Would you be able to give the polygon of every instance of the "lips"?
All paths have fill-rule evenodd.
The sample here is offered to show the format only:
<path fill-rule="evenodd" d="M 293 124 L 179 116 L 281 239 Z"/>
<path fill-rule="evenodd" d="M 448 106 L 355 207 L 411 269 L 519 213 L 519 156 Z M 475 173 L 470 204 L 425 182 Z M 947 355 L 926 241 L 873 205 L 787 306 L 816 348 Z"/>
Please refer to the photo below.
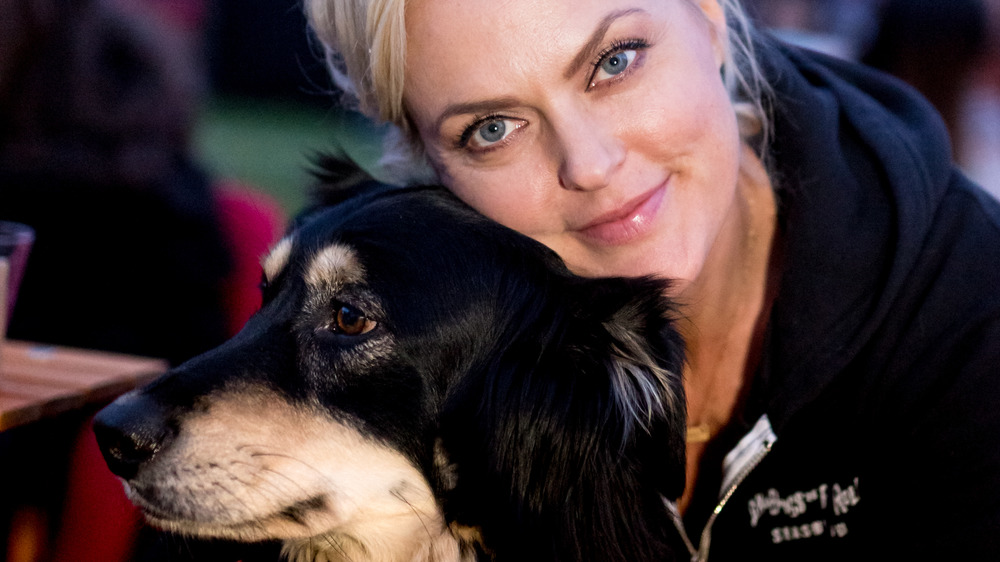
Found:
<path fill-rule="evenodd" d="M 631 200 L 617 209 L 602 215 L 578 230 L 580 234 L 589 239 L 598 243 L 608 245 L 619 245 L 627 243 L 642 236 L 650 230 L 654 219 L 661 206 L 667 187 L 667 181 L 657 187 Z"/>

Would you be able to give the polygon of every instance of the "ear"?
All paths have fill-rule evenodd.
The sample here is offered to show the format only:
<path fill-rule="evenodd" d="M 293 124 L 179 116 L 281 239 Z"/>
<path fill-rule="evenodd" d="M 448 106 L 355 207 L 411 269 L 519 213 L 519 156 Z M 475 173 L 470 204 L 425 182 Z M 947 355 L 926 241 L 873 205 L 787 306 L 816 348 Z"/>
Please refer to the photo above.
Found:
<path fill-rule="evenodd" d="M 728 42 L 727 37 L 729 33 L 726 18 L 726 13 L 721 0 L 689 0 L 695 4 L 709 25 L 712 37 L 711 39 L 716 58 L 717 65 L 720 67 L 724 64 L 727 58 Z"/>
<path fill-rule="evenodd" d="M 612 391 L 621 416 L 633 422 L 641 429 L 649 430 L 648 424 L 652 418 L 674 412 L 685 413 L 685 404 L 680 377 L 684 356 L 682 340 L 671 324 L 672 308 L 663 296 L 665 285 L 652 279 L 615 279 L 599 281 L 584 289 L 583 306 L 591 307 L 611 345 L 607 365 L 612 384 Z"/>
<path fill-rule="evenodd" d="M 379 183 L 365 170 L 344 152 L 320 154 L 314 158 L 316 167 L 313 171 L 313 176 L 320 182 L 311 190 L 311 201 L 314 206 L 319 207 L 336 205 L 360 195 L 389 190 L 393 187 Z"/>
<path fill-rule="evenodd" d="M 684 361 L 684 343 L 673 325 L 676 310 L 664 295 L 667 283 L 651 278 L 616 278 L 612 279 L 579 279 L 580 287 L 574 292 L 578 307 L 584 307 L 576 314 L 581 318 L 592 315 L 590 320 L 581 322 L 582 326 L 599 323 L 598 337 L 607 347 L 595 346 L 596 357 L 603 357 L 617 414 L 622 421 L 622 445 L 634 444 L 637 452 L 647 445 L 657 449 L 642 461 L 655 462 L 662 473 L 662 479 L 657 481 L 661 491 L 669 500 L 679 497 L 684 487 L 686 404 L 681 375 Z"/>
<path fill-rule="evenodd" d="M 451 515 L 470 518 L 465 524 L 482 527 L 486 543 L 501 559 L 608 560 L 664 559 L 668 549 L 664 542 L 674 525 L 662 499 L 679 497 L 684 485 L 684 397 L 679 375 L 682 359 L 680 340 L 670 325 L 670 309 L 663 296 L 664 284 L 650 279 L 568 279 L 545 304 L 533 308 L 538 315 L 527 324 L 520 322 L 518 336 L 494 357 L 463 393 L 464 413 L 447 421 L 444 442 L 459 471 Z"/>

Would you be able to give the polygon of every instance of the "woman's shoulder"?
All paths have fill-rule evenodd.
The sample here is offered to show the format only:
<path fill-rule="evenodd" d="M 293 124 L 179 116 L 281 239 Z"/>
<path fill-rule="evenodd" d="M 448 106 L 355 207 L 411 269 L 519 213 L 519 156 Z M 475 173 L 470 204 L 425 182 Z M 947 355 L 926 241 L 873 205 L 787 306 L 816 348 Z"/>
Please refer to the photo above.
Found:
<path fill-rule="evenodd" d="M 770 148 L 777 175 L 787 183 L 813 183 L 838 171 L 856 176 L 860 182 L 871 182 L 865 175 L 872 169 L 888 182 L 912 184 L 916 179 L 927 189 L 941 190 L 949 178 L 952 166 L 951 145 L 946 126 L 937 111 L 919 92 L 892 76 L 860 64 L 783 43 L 763 35 L 758 44 L 758 58 L 772 93 L 773 142 Z"/>
<path fill-rule="evenodd" d="M 924 101 L 911 90 L 874 71 L 790 47 L 771 44 L 761 55 L 771 66 L 776 106 L 775 135 L 772 157 L 780 199 L 782 267 L 770 323 L 775 382 L 793 394 L 813 395 L 849 365 L 877 356 L 882 363 L 870 365 L 873 375 L 906 379 L 914 369 L 925 371 L 927 379 L 975 362 L 972 355 L 1000 357 L 1000 214 L 996 201 L 966 179 L 954 166 L 944 125 Z M 948 359 L 933 370 L 926 358 L 932 355 Z M 993 340 L 982 339 L 992 329 Z"/>

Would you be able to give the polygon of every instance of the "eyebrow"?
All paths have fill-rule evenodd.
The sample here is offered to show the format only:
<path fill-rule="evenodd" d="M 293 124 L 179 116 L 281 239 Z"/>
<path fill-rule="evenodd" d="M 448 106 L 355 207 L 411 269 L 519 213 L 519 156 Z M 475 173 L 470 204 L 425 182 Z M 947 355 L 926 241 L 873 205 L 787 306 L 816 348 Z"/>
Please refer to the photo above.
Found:
<path fill-rule="evenodd" d="M 567 67 L 563 74 L 564 78 L 568 80 L 575 74 L 594 57 L 608 30 L 615 21 L 623 17 L 636 13 L 643 13 L 644 11 L 639 8 L 630 8 L 612 12 L 605 16 L 582 48 Z"/>
<path fill-rule="evenodd" d="M 501 97 L 473 102 L 453 104 L 448 106 L 435 122 L 435 130 L 440 131 L 445 121 L 450 118 L 457 115 L 474 114 L 482 114 L 494 111 L 506 109 L 518 106 L 520 102 L 516 99 L 511 97 Z"/>

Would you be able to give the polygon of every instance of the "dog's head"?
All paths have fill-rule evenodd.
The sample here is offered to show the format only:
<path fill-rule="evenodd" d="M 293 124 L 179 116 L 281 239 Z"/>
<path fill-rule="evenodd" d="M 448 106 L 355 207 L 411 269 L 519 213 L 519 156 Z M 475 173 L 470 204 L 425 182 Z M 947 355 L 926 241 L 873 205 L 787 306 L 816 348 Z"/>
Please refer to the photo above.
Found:
<path fill-rule="evenodd" d="M 684 486 L 684 401 L 680 383 L 681 343 L 671 328 L 663 283 L 650 279 L 587 279 L 570 274 L 555 254 L 537 243 L 476 214 L 441 189 L 423 188 L 403 190 L 358 189 L 357 194 L 308 218 L 264 259 L 264 306 L 231 341 L 171 371 L 147 387 L 125 395 L 100 413 L 94 427 L 110 468 L 126 481 L 129 495 L 154 525 L 183 533 L 251 541 L 281 538 L 295 556 L 380 560 L 459 560 L 485 553 L 501 558 L 637 559 L 662 553 L 664 509 L 662 497 L 675 498 Z"/>

